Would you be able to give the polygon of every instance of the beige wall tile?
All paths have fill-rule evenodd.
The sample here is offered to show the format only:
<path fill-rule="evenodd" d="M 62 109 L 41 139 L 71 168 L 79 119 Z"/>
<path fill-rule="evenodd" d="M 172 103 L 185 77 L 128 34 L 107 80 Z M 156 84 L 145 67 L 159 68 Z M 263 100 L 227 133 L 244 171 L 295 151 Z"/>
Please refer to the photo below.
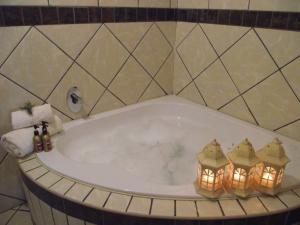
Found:
<path fill-rule="evenodd" d="M 146 0 L 139 0 L 139 7 L 149 7 L 166 8 L 170 8 L 170 0 L 150 0 L 152 1 Z"/>
<path fill-rule="evenodd" d="M 53 211 L 53 215 L 55 223 L 55 224 L 64 225 L 68 225 L 66 214 L 63 213 L 53 208 L 52 211 Z"/>
<path fill-rule="evenodd" d="M 288 81 L 291 86 L 298 97 L 299 99 L 300 97 L 300 58 L 298 58 L 298 59 L 294 61 L 282 69 L 282 71 L 284 75 Z"/>
<path fill-rule="evenodd" d="M 28 176 L 35 180 L 36 179 L 43 175 L 47 173 L 49 171 L 45 168 L 43 167 L 39 167 L 37 168 L 32 170 L 28 172 L 27 173 Z"/>
<path fill-rule="evenodd" d="M 131 213 L 144 214 L 148 215 L 150 211 L 151 203 L 151 199 L 149 198 L 133 197 L 128 208 L 127 212 Z"/>
<path fill-rule="evenodd" d="M 157 73 L 160 67 L 166 59 L 169 54 L 171 53 L 172 49 L 170 45 L 159 30 L 156 25 L 153 25 L 150 29 L 147 34 L 141 42 L 133 53 L 133 54 L 142 65 L 146 68 L 149 73 L 153 76 Z"/>
<path fill-rule="evenodd" d="M 99 0 L 99 5 L 102 6 L 108 6 L 125 7 L 138 7 L 138 0 Z"/>
<path fill-rule="evenodd" d="M 244 9 L 248 9 L 248 6 L 249 0 L 210 0 L 209 4 L 209 8 L 212 9 Z"/>
<path fill-rule="evenodd" d="M 20 225 L 18 224 L 27 225 L 33 225 L 32 220 L 31 222 L 31 217 L 30 212 L 18 211 L 17 211 L 7 225 Z"/>
<path fill-rule="evenodd" d="M 258 214 L 262 213 L 267 212 L 263 205 L 262 204 L 257 197 L 250 197 L 252 198 L 243 199 L 239 199 L 240 202 L 245 211 L 246 211 L 247 215 L 256 214 Z"/>
<path fill-rule="evenodd" d="M 278 130 L 276 132 L 288 137 L 292 138 L 296 140 L 300 141 L 300 121 L 297 121 Z"/>
<path fill-rule="evenodd" d="M 176 201 L 176 217 L 197 217 L 197 211 L 196 206 L 194 201 Z"/>
<path fill-rule="evenodd" d="M 196 201 L 198 213 L 200 217 L 217 217 L 222 216 L 222 212 L 219 205 L 217 201 L 209 201 L 204 200 L 200 201 Z"/>
<path fill-rule="evenodd" d="M 196 27 L 178 48 L 178 52 L 188 69 L 193 77 L 195 77 L 217 58 L 217 56 L 206 37 L 205 36 L 200 27 Z"/>
<path fill-rule="evenodd" d="M 55 25 L 37 26 L 37 28 L 43 32 L 47 37 L 53 41 L 61 48 L 72 57 L 75 58 L 85 46 L 90 39 L 96 31 L 99 28 L 100 24 L 75 24 L 77 25 L 71 24 L 73 25 Z"/>
<path fill-rule="evenodd" d="M 123 103 L 112 94 L 108 91 L 106 91 L 100 99 L 91 113 L 92 115 L 107 111 L 108 111 L 120 108 L 124 106 L 124 103 Z"/>
<path fill-rule="evenodd" d="M 32 204 L 32 208 L 34 212 L 33 213 L 35 214 L 36 220 L 35 222 L 38 224 L 45 224 L 45 222 L 42 214 L 41 213 L 40 201 L 32 192 L 28 192 L 30 193 L 30 197 Z"/>
<path fill-rule="evenodd" d="M 223 66 L 221 62 L 218 60 L 196 79 L 195 82 L 197 86 L 202 94 L 204 99 L 208 106 L 212 108 L 217 109 L 235 97 L 239 94 L 236 88 Z"/>
<path fill-rule="evenodd" d="M 0 214 L 0 219 L 1 223 L 0 223 L 1 225 L 5 225 L 14 213 L 16 211 L 12 210 L 8 210 Z"/>
<path fill-rule="evenodd" d="M 87 115 L 103 92 L 105 88 L 101 85 L 93 78 L 82 69 L 76 64 L 73 65 L 56 88 L 51 95 L 48 100 L 49 103 L 54 105 L 57 108 L 61 110 L 66 113 L 73 118 L 79 118 L 83 116 Z M 83 109 L 78 113 L 73 113 L 67 105 L 66 101 L 66 97 L 69 89 L 73 87 L 77 87 L 80 90 L 84 104 L 83 105 Z"/>
<path fill-rule="evenodd" d="M 178 8 L 202 8 L 207 9 L 208 7 L 208 0 L 178 0 Z"/>
<path fill-rule="evenodd" d="M 173 92 L 173 83 L 174 65 L 174 54 L 172 53 L 168 58 L 155 77 L 155 79 L 159 84 L 168 94 L 172 94 Z"/>
<path fill-rule="evenodd" d="M 251 110 L 261 126 L 273 130 L 299 118 L 300 116 L 300 105 L 297 99 L 288 86 L 286 82 L 283 78 L 279 72 L 276 73 L 252 89 L 244 95 L 244 97 Z"/>
<path fill-rule="evenodd" d="M 98 0 L 49 0 L 49 4 L 55 6 L 53 5 L 58 6 L 98 6 Z"/>
<path fill-rule="evenodd" d="M 0 50 L 1 48 L 0 55 L 0 66 L 9 55 L 15 47 L 21 40 L 22 38 L 28 30 L 30 28 L 26 26 L 20 26 L 18 27 L 1 27 L 0 30 Z M 1 1 L 0 4 L 1 6 Z"/>
<path fill-rule="evenodd" d="M 48 0 L 0 0 L 0 5 L 28 5 L 33 6 L 37 5 L 46 6 L 48 5 Z"/>
<path fill-rule="evenodd" d="M 74 217 L 70 216 L 68 216 L 68 224 L 71 225 L 85 225 L 84 221 Z"/>
<path fill-rule="evenodd" d="M 82 202 L 84 198 L 88 195 L 92 188 L 86 185 L 81 184 L 77 183 L 65 194 L 65 196 L 70 198 Z"/>
<path fill-rule="evenodd" d="M 194 28 L 195 29 L 198 25 L 194 23 L 181 22 L 177 22 L 176 31 L 176 40 L 175 45 L 177 46 L 190 34 L 188 33 L 192 32 Z"/>
<path fill-rule="evenodd" d="M 219 201 L 225 215 L 228 216 L 241 216 L 245 215 L 241 207 L 237 201 L 238 200 L 228 199 L 222 199 Z"/>
<path fill-rule="evenodd" d="M 255 31 L 251 31 L 221 57 L 231 76 L 241 92 L 246 90 L 257 83 L 261 80 L 269 75 L 276 70 L 276 66 L 258 38 L 254 32 Z"/>
<path fill-rule="evenodd" d="M 152 81 L 148 88 L 146 90 L 141 97 L 139 101 L 143 101 L 152 99 L 164 96 L 165 94 L 161 88 L 153 81 Z"/>
<path fill-rule="evenodd" d="M 300 2 L 296 0 L 283 0 L 285 1 L 279 0 L 251 0 L 250 3 L 250 10 L 257 10 L 276 11 L 294 11 L 299 12 L 300 10 Z"/>
<path fill-rule="evenodd" d="M 256 124 L 254 119 L 251 114 L 242 98 L 243 97 L 239 97 L 234 100 L 220 109 L 221 112 L 225 113 L 234 117 L 245 121 L 254 124 Z"/>
<path fill-rule="evenodd" d="M 27 161 L 21 164 L 20 163 L 20 167 L 24 172 L 25 170 L 25 172 L 38 167 L 41 166 L 41 165 L 37 159 L 34 159 Z"/>
<path fill-rule="evenodd" d="M 177 95 L 181 97 L 182 97 L 199 104 L 205 105 L 205 103 L 199 92 L 196 87 L 196 86 L 193 81 L 192 83 L 188 85 L 188 86 L 183 89 L 184 90 Z"/>
<path fill-rule="evenodd" d="M 105 206 L 106 209 L 109 209 L 118 211 L 125 212 L 130 201 L 131 197 L 127 195 L 118 194 L 116 193 L 112 193 L 109 198 Z"/>
<path fill-rule="evenodd" d="M 109 195 L 109 192 L 104 191 L 96 189 L 93 189 L 93 190 L 85 200 L 84 202 L 93 206 L 98 207 L 103 207 L 103 206 L 107 199 Z"/>
<path fill-rule="evenodd" d="M 136 103 L 143 92 L 151 80 L 149 76 L 143 69 L 136 61 L 132 56 L 127 62 L 123 68 L 119 73 L 118 75 L 109 87 L 110 92 L 111 91 L 121 99 L 127 104 L 131 104 Z"/>
<path fill-rule="evenodd" d="M 175 53 L 174 60 L 174 71 L 173 86 L 174 94 L 176 94 L 182 90 L 186 85 L 192 81 L 192 79 L 189 74 L 180 58 L 179 58 L 178 54 Z"/>
<path fill-rule="evenodd" d="M 273 212 L 286 209 L 286 206 L 277 198 L 275 198 L 271 196 L 262 196 L 258 198 L 260 198 L 260 199 L 268 210 L 268 211 Z"/>
<path fill-rule="evenodd" d="M 38 105 L 42 103 L 42 101 L 31 94 L 25 90 L 16 85 L 4 77 L 0 75 L 0 103 L 1 101 L 0 114 L 1 121 L 0 130 L 0 135 L 10 131 L 12 129 L 11 124 L 11 112 L 14 111 L 19 110 L 20 107 L 24 106 L 25 103 L 29 101 L 33 103 L 34 104 Z"/>
<path fill-rule="evenodd" d="M 171 8 L 177 8 L 178 6 L 178 0 L 170 0 L 171 2 Z"/>
<path fill-rule="evenodd" d="M 108 27 L 126 47 L 131 53 L 134 49 L 135 49 L 137 45 L 141 40 L 151 25 L 151 23 L 143 22 L 134 22 L 132 23 L 108 23 L 107 25 Z"/>
<path fill-rule="evenodd" d="M 52 172 L 49 172 L 38 179 L 37 182 L 41 185 L 47 188 L 55 183 L 61 179 L 62 177 L 57 175 Z"/>
<path fill-rule="evenodd" d="M 300 43 L 300 33 L 295 31 L 271 30 L 273 29 L 256 29 L 259 35 L 260 36 L 270 52 L 274 59 L 280 67 L 284 65 L 296 57 L 300 55 L 300 47 L 298 43 Z"/>
<path fill-rule="evenodd" d="M 120 68 L 129 55 L 129 54 L 126 50 L 119 42 L 109 31 L 105 26 L 102 26 L 93 39 L 81 54 L 77 61 L 100 81 L 105 85 L 108 85 Z"/>
<path fill-rule="evenodd" d="M 174 46 L 176 39 L 176 29 L 177 23 L 173 22 L 156 22 L 157 25 L 162 32 L 168 40 L 172 46 Z"/>
<path fill-rule="evenodd" d="M 45 225 L 55 225 L 54 222 L 52 215 L 51 208 L 49 205 L 44 202 L 45 201 L 40 200 L 40 202 L 41 212 L 38 213 L 42 213 L 44 221 L 45 221 Z"/>
<path fill-rule="evenodd" d="M 250 29 L 246 27 L 232 26 L 223 25 L 207 24 L 201 24 L 201 25 L 203 29 L 206 34 L 219 55 L 221 54 L 230 47 Z"/>
<path fill-rule="evenodd" d="M 174 216 L 174 200 L 167 200 L 157 199 L 153 199 L 152 207 L 151 211 L 151 215 L 162 216 Z"/>
<path fill-rule="evenodd" d="M 61 51 L 54 45 L 44 37 L 35 29 L 33 28 L 20 44 L 3 66 L 0 71 L 2 73 L 8 76 L 15 81 L 26 88 L 42 98 L 45 99 L 49 94 L 61 77 L 71 63 L 71 60 Z"/>
<path fill-rule="evenodd" d="M 294 192 L 290 191 L 288 191 L 280 193 L 277 195 L 279 199 L 285 203 L 288 207 L 295 207 L 300 205 L 300 199 Z"/>
<path fill-rule="evenodd" d="M 58 182 L 52 186 L 51 185 L 50 190 L 54 191 L 62 195 L 64 195 L 66 192 L 67 191 L 71 188 L 74 183 L 74 182 L 68 179 L 64 178 Z"/>

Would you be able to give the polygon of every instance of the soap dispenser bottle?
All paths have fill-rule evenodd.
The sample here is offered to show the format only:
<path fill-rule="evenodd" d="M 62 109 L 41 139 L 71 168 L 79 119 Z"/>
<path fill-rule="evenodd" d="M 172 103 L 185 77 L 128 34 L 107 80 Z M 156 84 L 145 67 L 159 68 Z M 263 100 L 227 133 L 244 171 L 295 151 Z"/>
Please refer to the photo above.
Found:
<path fill-rule="evenodd" d="M 33 136 L 34 151 L 35 153 L 42 152 L 43 150 L 43 145 L 41 137 L 39 134 L 38 127 L 37 125 L 34 125 L 34 138 Z"/>
<path fill-rule="evenodd" d="M 47 122 L 43 121 L 42 122 L 42 140 L 45 153 L 46 152 L 51 151 L 52 149 L 52 145 L 50 136 L 47 130 Z"/>

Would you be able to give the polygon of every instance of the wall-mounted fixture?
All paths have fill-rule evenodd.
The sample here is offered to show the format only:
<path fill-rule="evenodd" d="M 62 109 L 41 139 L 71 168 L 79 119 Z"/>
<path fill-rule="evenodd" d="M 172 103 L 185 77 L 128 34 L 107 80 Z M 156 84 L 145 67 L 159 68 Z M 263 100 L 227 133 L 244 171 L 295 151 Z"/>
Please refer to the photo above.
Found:
<path fill-rule="evenodd" d="M 220 196 L 224 191 L 223 186 L 223 181 L 225 170 L 225 166 L 229 163 L 223 152 L 221 148 L 219 143 L 215 140 L 207 145 L 205 147 L 202 152 L 198 153 L 198 169 L 197 180 L 195 184 L 197 192 L 207 197 L 212 198 L 216 198 Z"/>
<path fill-rule="evenodd" d="M 73 113 L 77 113 L 81 111 L 82 109 L 83 103 L 80 90 L 76 87 L 71 87 L 73 88 L 70 88 L 67 94 L 67 104 L 69 108 Z"/>
<path fill-rule="evenodd" d="M 277 194 L 280 188 L 283 178 L 285 168 L 286 164 L 291 160 L 286 156 L 285 151 L 279 139 L 275 138 L 273 141 L 264 147 L 256 153 L 261 162 L 257 167 L 256 181 L 257 185 L 257 190 L 263 193 L 273 195 Z"/>

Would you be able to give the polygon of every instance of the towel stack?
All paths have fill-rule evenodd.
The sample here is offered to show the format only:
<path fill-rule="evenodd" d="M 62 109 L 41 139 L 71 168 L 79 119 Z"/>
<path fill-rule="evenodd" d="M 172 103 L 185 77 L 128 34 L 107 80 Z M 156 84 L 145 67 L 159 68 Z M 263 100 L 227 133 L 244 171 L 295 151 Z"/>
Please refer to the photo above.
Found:
<path fill-rule="evenodd" d="M 23 157 L 32 152 L 34 148 L 33 141 L 33 136 L 34 130 L 33 125 L 39 125 L 43 120 L 49 123 L 48 131 L 51 136 L 62 131 L 63 130 L 62 121 L 58 116 L 54 115 L 50 104 L 43 104 L 45 105 L 33 107 L 32 111 L 32 115 L 29 115 L 25 110 L 13 112 L 12 115 L 12 126 L 14 130 L 2 136 L 0 142 L 1 146 L 8 152 L 13 155 L 17 157 Z M 38 131 L 41 133 L 41 130 Z"/>

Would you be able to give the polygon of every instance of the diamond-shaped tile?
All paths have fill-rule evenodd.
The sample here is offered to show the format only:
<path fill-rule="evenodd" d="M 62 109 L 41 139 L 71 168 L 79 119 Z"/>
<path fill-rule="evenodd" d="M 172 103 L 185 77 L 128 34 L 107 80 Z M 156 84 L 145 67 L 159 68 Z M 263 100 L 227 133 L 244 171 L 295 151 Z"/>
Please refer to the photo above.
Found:
<path fill-rule="evenodd" d="M 175 94 L 182 90 L 188 83 L 192 81 L 192 79 L 189 74 L 184 65 L 179 57 L 177 53 L 175 53 L 174 60 L 174 72 L 173 85 L 173 89 Z"/>
<path fill-rule="evenodd" d="M 136 49 L 133 54 L 137 59 L 146 69 L 152 76 L 154 76 L 166 58 L 170 53 L 172 50 L 172 48 L 159 30 L 156 26 L 157 25 L 153 25 L 148 32 Z"/>
<path fill-rule="evenodd" d="M 92 115 L 107 111 L 108 111 L 123 107 L 124 105 L 123 103 L 108 91 L 105 91 L 105 92 L 98 102 L 95 107 L 92 111 L 91 113 Z"/>
<path fill-rule="evenodd" d="M 1 104 L 0 111 L 1 124 L 0 129 L 0 135 L 5 133 L 11 130 L 11 114 L 10 116 L 11 111 L 17 110 L 21 107 L 27 102 L 29 101 L 37 105 L 42 103 L 43 102 L 31 94 L 0 75 L 0 100 Z"/>
<path fill-rule="evenodd" d="M 277 69 L 276 66 L 258 38 L 254 31 L 251 31 L 246 35 L 228 51 L 221 57 L 231 76 L 241 92 L 246 90 L 260 81 L 264 78 L 269 75 Z"/>
<path fill-rule="evenodd" d="M 55 26 L 51 25 L 41 26 L 37 26 L 37 28 L 43 32 L 46 36 L 54 42 L 67 53 L 72 57 L 75 58 L 80 52 L 84 47 L 89 40 L 96 31 L 99 28 L 100 24 L 69 24 L 67 25 L 59 25 Z"/>
<path fill-rule="evenodd" d="M 53 44 L 40 34 L 37 30 L 33 28 L 4 64 L 0 71 L 2 73 L 6 75 L 27 89 L 44 99 L 48 96 L 51 91 L 65 72 L 71 63 L 71 60 L 60 50 Z"/>
<path fill-rule="evenodd" d="M 184 98 L 185 98 L 199 104 L 205 105 L 205 103 L 199 92 L 196 87 L 196 86 L 193 81 L 192 83 L 187 86 L 184 90 L 177 95 Z"/>
<path fill-rule="evenodd" d="M 217 58 L 217 56 L 204 34 L 199 26 L 197 26 L 189 35 L 178 48 L 178 53 L 179 53 L 192 76 L 195 77 L 211 63 Z"/>
<path fill-rule="evenodd" d="M 279 72 L 276 73 L 244 94 L 244 97 L 246 101 L 258 122 L 262 127 L 273 130 L 286 124 L 299 118 L 300 116 L 300 105 L 297 99 Z"/>
<path fill-rule="evenodd" d="M 288 137 L 295 139 L 299 141 L 300 141 L 300 122 L 298 119 L 298 121 L 288 125 L 276 131 L 276 132 Z"/>
<path fill-rule="evenodd" d="M 95 79 L 90 76 L 82 69 L 76 64 L 74 64 L 67 73 L 48 99 L 48 102 L 52 104 L 57 108 L 73 118 L 79 118 L 86 115 L 92 108 L 104 90 L 104 87 L 98 83 Z M 77 87 L 80 91 L 82 95 L 83 103 L 83 110 L 78 113 L 73 113 L 68 107 L 66 101 L 66 97 L 69 89 L 73 87 Z"/>
<path fill-rule="evenodd" d="M 219 60 L 214 63 L 203 73 L 195 80 L 195 82 L 203 96 L 208 106 L 217 109 L 224 104 L 238 95 L 238 92 L 232 81 L 223 66 Z"/>
<path fill-rule="evenodd" d="M 242 97 L 239 97 L 234 100 L 219 110 L 220 111 L 227 114 L 240 119 L 251 123 L 256 124 L 244 101 L 243 101 Z"/>
<path fill-rule="evenodd" d="M 163 33 L 168 40 L 171 44 L 172 45 L 174 46 L 176 37 L 176 28 L 177 26 L 175 22 L 158 22 L 156 23 L 159 28 Z"/>
<path fill-rule="evenodd" d="M 173 77 L 174 67 L 173 69 L 174 63 L 174 57 L 173 52 L 168 58 L 160 70 L 155 77 L 155 79 L 160 85 L 168 94 L 172 94 L 173 92 Z"/>
<path fill-rule="evenodd" d="M 144 93 L 139 101 L 143 101 L 152 99 L 164 96 L 165 94 L 161 88 L 154 82 L 152 81 L 151 83 Z"/>
<path fill-rule="evenodd" d="M 108 27 L 114 34 L 126 47 L 130 52 L 132 52 L 140 41 L 146 32 L 148 30 L 152 23 L 134 22 L 136 23 L 108 23 L 106 24 Z"/>
<path fill-rule="evenodd" d="M 212 24 L 201 24 L 201 25 L 208 37 L 214 47 L 218 53 L 219 55 L 225 51 L 227 49 L 246 33 L 249 29 L 249 28 L 237 26 L 220 25 Z"/>
<path fill-rule="evenodd" d="M 94 76 L 105 85 L 108 85 L 109 83 L 117 73 L 129 55 L 127 51 L 105 26 L 102 26 L 92 40 L 85 49 L 80 55 L 77 61 L 81 65 L 89 71 Z"/>
<path fill-rule="evenodd" d="M 137 102 L 140 96 L 143 92 L 151 80 L 149 76 L 143 69 L 135 60 L 135 59 L 131 57 L 127 62 L 118 75 L 109 87 L 110 92 L 111 91 L 123 101 L 127 104 L 132 104 Z"/>
<path fill-rule="evenodd" d="M 256 29 L 256 30 L 260 36 L 270 52 L 274 59 L 280 67 L 284 65 L 290 61 L 291 60 L 300 55 L 300 33 L 295 31 L 288 31 L 269 29 Z"/>
<path fill-rule="evenodd" d="M 282 69 L 282 71 L 284 75 L 287 79 L 289 83 L 297 95 L 299 99 L 300 97 L 300 58 L 298 58 L 298 59 L 294 61 Z"/>
<path fill-rule="evenodd" d="M 177 46 L 184 40 L 193 29 L 194 28 L 198 25 L 194 23 L 181 22 L 177 22 L 176 29 L 176 46 Z"/>
<path fill-rule="evenodd" d="M 0 30 L 0 50 L 1 48 L 0 55 L 0 66 L 18 43 L 22 38 L 28 30 L 30 28 L 27 26 L 21 26 L 17 27 L 1 27 Z"/>

